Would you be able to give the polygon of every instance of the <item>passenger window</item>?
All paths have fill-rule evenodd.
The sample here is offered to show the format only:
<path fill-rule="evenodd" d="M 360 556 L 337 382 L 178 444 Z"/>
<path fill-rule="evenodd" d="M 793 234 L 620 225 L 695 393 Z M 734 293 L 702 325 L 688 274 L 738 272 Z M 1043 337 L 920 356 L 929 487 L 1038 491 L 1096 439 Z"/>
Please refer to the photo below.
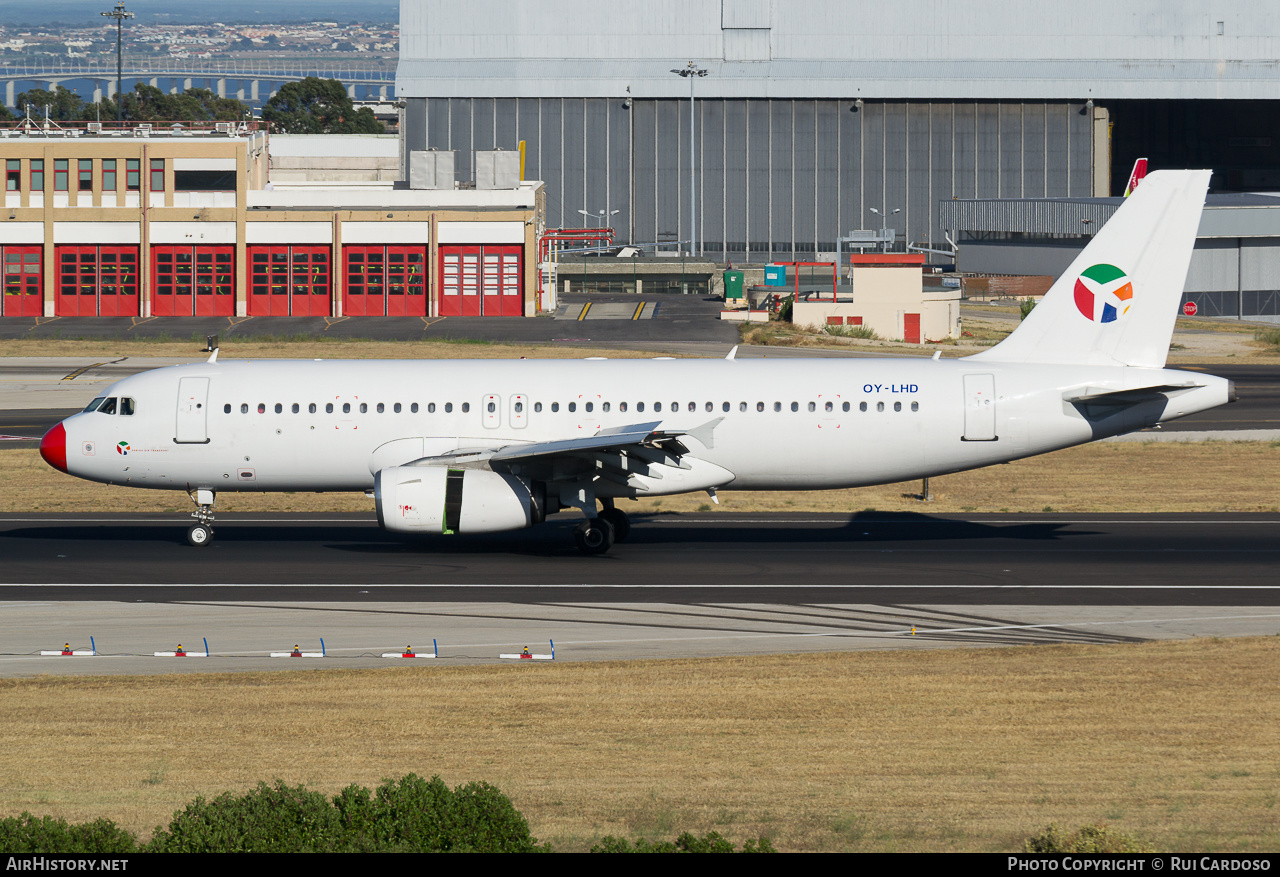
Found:
<path fill-rule="evenodd" d="M 637 412 L 644 412 L 645 408 L 645 403 L 641 402 L 637 402 Z"/>
<path fill-rule="evenodd" d="M 793 413 L 799 411 L 799 406 L 797 402 L 793 401 L 790 405 L 790 409 Z"/>
<path fill-rule="evenodd" d="M 83 412 L 92 412 L 97 411 L 98 407 L 103 403 L 105 397 L 97 397 L 90 402 L 83 410 Z"/>
<path fill-rule="evenodd" d="M 901 402 L 894 402 L 894 411 L 899 413 L 902 409 L 902 405 Z"/>
<path fill-rule="evenodd" d="M 378 403 L 376 406 L 376 413 L 380 414 L 385 412 L 385 407 L 384 403 Z"/>
<path fill-rule="evenodd" d="M 876 408 L 877 412 L 883 412 L 885 409 L 885 402 L 878 402 Z"/>
<path fill-rule="evenodd" d="M 572 402 L 568 404 L 568 411 L 572 413 L 572 412 L 576 412 L 576 403 Z"/>
<path fill-rule="evenodd" d="M 308 408 L 308 412 L 311 414 L 315 414 L 317 411 L 317 407 L 316 403 L 309 403 Z"/>
<path fill-rule="evenodd" d="M 265 403 L 259 403 L 257 407 L 257 412 L 260 414 L 264 414 L 266 410 Z"/>
<path fill-rule="evenodd" d="M 746 412 L 748 409 L 748 404 L 744 401 L 739 403 L 739 412 Z"/>
<path fill-rule="evenodd" d="M 585 405 L 585 412 L 593 412 L 593 403 L 588 401 Z"/>
<path fill-rule="evenodd" d="M 224 405 L 224 413 L 227 414 L 231 413 L 231 405 L 228 403 Z"/>
<path fill-rule="evenodd" d="M 773 409 L 775 413 L 781 411 L 782 409 L 781 403 L 776 401 L 773 405 Z"/>
<path fill-rule="evenodd" d="M 402 409 L 401 403 L 396 402 L 393 407 L 393 413 L 401 413 Z"/>
<path fill-rule="evenodd" d="M 705 403 L 705 412 L 711 412 L 714 410 L 714 406 L 712 402 L 709 401 Z"/>
<path fill-rule="evenodd" d="M 343 403 L 342 409 L 342 413 L 347 414 L 351 413 L 351 407 L 350 403 Z"/>
<path fill-rule="evenodd" d="M 542 402 L 536 402 L 533 409 L 535 413 L 540 413 L 542 410 Z"/>
<path fill-rule="evenodd" d="M 864 401 L 859 404 L 859 410 L 862 412 L 866 412 L 868 409 L 868 404 Z"/>
<path fill-rule="evenodd" d="M 411 403 L 411 413 L 418 413 L 419 407 L 418 403 Z M 428 406 L 429 412 L 434 412 L 434 405 L 433 403 Z"/>
<path fill-rule="evenodd" d="M 914 401 L 911 404 L 911 412 L 918 412 L 919 408 L 918 402 Z"/>
<path fill-rule="evenodd" d="M 551 411 L 556 414 L 559 410 L 559 403 L 554 401 L 551 405 Z"/>
<path fill-rule="evenodd" d="M 846 401 L 842 406 L 842 412 L 850 412 L 850 403 Z"/>
<path fill-rule="evenodd" d="M 662 402 L 654 402 L 654 412 L 662 412 Z"/>
<path fill-rule="evenodd" d="M 445 403 L 444 409 L 446 413 L 452 413 L 453 407 L 452 402 L 448 403 Z"/>
<path fill-rule="evenodd" d="M 127 397 L 121 397 L 120 404 L 120 414 L 124 416 L 130 416 L 134 414 L 134 399 Z"/>
<path fill-rule="evenodd" d="M 367 403 L 360 403 L 360 407 L 359 410 L 361 414 L 367 413 L 368 409 Z"/>
<path fill-rule="evenodd" d="M 722 405 L 722 410 L 725 412 L 729 412 L 731 407 L 729 402 L 725 401 Z"/>
<path fill-rule="evenodd" d="M 98 409 L 99 413 L 114 415 L 117 409 L 117 397 L 109 397 L 111 398 L 106 398 Z"/>
<path fill-rule="evenodd" d="M 619 405 L 620 412 L 625 413 L 628 409 L 628 402 L 621 402 Z"/>
<path fill-rule="evenodd" d="M 807 407 L 809 412 L 816 412 L 816 405 L 813 401 L 809 402 Z M 829 411 L 829 405 L 828 408 Z"/>
<path fill-rule="evenodd" d="M 832 412 L 834 409 L 833 403 L 829 401 L 825 403 L 824 408 L 826 412 Z"/>
<path fill-rule="evenodd" d="M 333 414 L 334 408 L 333 403 L 326 403 L 325 412 L 329 414 Z"/>
<path fill-rule="evenodd" d="M 274 408 L 274 413 L 279 414 L 283 413 L 283 407 L 281 403 L 275 403 Z"/>
<path fill-rule="evenodd" d="M 757 412 L 763 412 L 765 409 L 765 404 L 762 402 L 757 402 Z"/>
<path fill-rule="evenodd" d="M 522 402 L 517 401 L 514 406 L 514 411 L 518 414 L 523 413 L 524 408 Z M 491 402 L 490 410 L 493 411 L 493 406 Z"/>
<path fill-rule="evenodd" d="M 241 414 L 247 414 L 249 411 L 249 407 L 247 403 L 243 403 L 240 407 Z"/>
<path fill-rule="evenodd" d="M 610 411 L 611 405 L 607 402 L 602 403 L 602 411 L 606 413 Z"/>
<path fill-rule="evenodd" d="M 689 402 L 687 407 L 688 411 L 692 412 L 696 411 L 696 403 L 692 402 Z"/>
<path fill-rule="evenodd" d="M 299 403 L 293 403 L 291 407 L 291 412 L 295 414 L 300 413 L 300 407 Z"/>
<path fill-rule="evenodd" d="M 672 402 L 669 409 L 673 414 L 679 411 L 679 402 Z"/>
<path fill-rule="evenodd" d="M 436 403 L 428 403 L 427 409 L 428 413 L 435 413 L 436 409 Z"/>
<path fill-rule="evenodd" d="M 470 409 L 469 403 L 465 402 L 461 404 L 461 409 L 462 413 L 468 413 Z"/>

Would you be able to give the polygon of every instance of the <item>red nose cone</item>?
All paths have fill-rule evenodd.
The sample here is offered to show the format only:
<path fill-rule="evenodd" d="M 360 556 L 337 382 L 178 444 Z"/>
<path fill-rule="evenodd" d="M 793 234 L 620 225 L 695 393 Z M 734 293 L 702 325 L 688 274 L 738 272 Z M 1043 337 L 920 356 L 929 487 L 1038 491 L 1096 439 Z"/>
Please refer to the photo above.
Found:
<path fill-rule="evenodd" d="M 41 441 L 40 448 L 41 455 L 48 465 L 65 473 L 67 472 L 66 442 L 66 433 L 63 425 L 59 423 L 45 434 Z"/>

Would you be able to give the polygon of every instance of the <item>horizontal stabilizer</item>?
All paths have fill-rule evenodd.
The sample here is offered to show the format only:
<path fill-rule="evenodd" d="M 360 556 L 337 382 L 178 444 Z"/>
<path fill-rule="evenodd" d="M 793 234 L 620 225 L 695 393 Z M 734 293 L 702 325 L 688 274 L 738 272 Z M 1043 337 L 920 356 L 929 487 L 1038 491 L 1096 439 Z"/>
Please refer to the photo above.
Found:
<path fill-rule="evenodd" d="M 1176 392 L 1202 388 L 1205 384 L 1191 383 L 1167 384 L 1120 390 L 1086 389 L 1069 391 L 1063 395 L 1064 400 L 1071 403 L 1127 406 L 1151 400 L 1159 396 Z"/>

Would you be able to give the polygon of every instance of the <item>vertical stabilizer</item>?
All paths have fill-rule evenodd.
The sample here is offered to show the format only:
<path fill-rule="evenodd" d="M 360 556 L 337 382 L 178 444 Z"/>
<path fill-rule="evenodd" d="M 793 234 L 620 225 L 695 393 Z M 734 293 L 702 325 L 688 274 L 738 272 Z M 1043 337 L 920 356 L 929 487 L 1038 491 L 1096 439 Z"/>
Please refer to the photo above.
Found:
<path fill-rule="evenodd" d="M 1137 188 L 1140 183 L 1146 177 L 1148 168 L 1148 158 L 1140 158 L 1136 160 L 1129 179 L 1124 193 L 1124 197 L 1129 197 Z"/>
<path fill-rule="evenodd" d="M 1166 360 L 1211 172 L 1161 170 L 1149 175 L 1070 265 L 1013 334 L 998 345 L 969 359 L 1015 362 L 1163 367 Z"/>

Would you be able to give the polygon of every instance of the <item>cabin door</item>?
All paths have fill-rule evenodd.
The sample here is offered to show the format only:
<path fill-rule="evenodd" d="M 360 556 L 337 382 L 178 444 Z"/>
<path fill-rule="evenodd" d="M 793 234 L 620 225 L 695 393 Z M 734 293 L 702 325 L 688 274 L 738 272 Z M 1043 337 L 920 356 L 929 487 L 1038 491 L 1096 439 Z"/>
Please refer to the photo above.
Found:
<path fill-rule="evenodd" d="M 209 439 L 207 433 L 207 401 L 210 379 L 206 377 L 189 377 L 180 379 L 177 408 L 175 443 L 207 443 Z"/>
<path fill-rule="evenodd" d="M 964 441 L 997 441 L 996 428 L 996 404 L 993 375 L 971 375 L 964 375 Z"/>

